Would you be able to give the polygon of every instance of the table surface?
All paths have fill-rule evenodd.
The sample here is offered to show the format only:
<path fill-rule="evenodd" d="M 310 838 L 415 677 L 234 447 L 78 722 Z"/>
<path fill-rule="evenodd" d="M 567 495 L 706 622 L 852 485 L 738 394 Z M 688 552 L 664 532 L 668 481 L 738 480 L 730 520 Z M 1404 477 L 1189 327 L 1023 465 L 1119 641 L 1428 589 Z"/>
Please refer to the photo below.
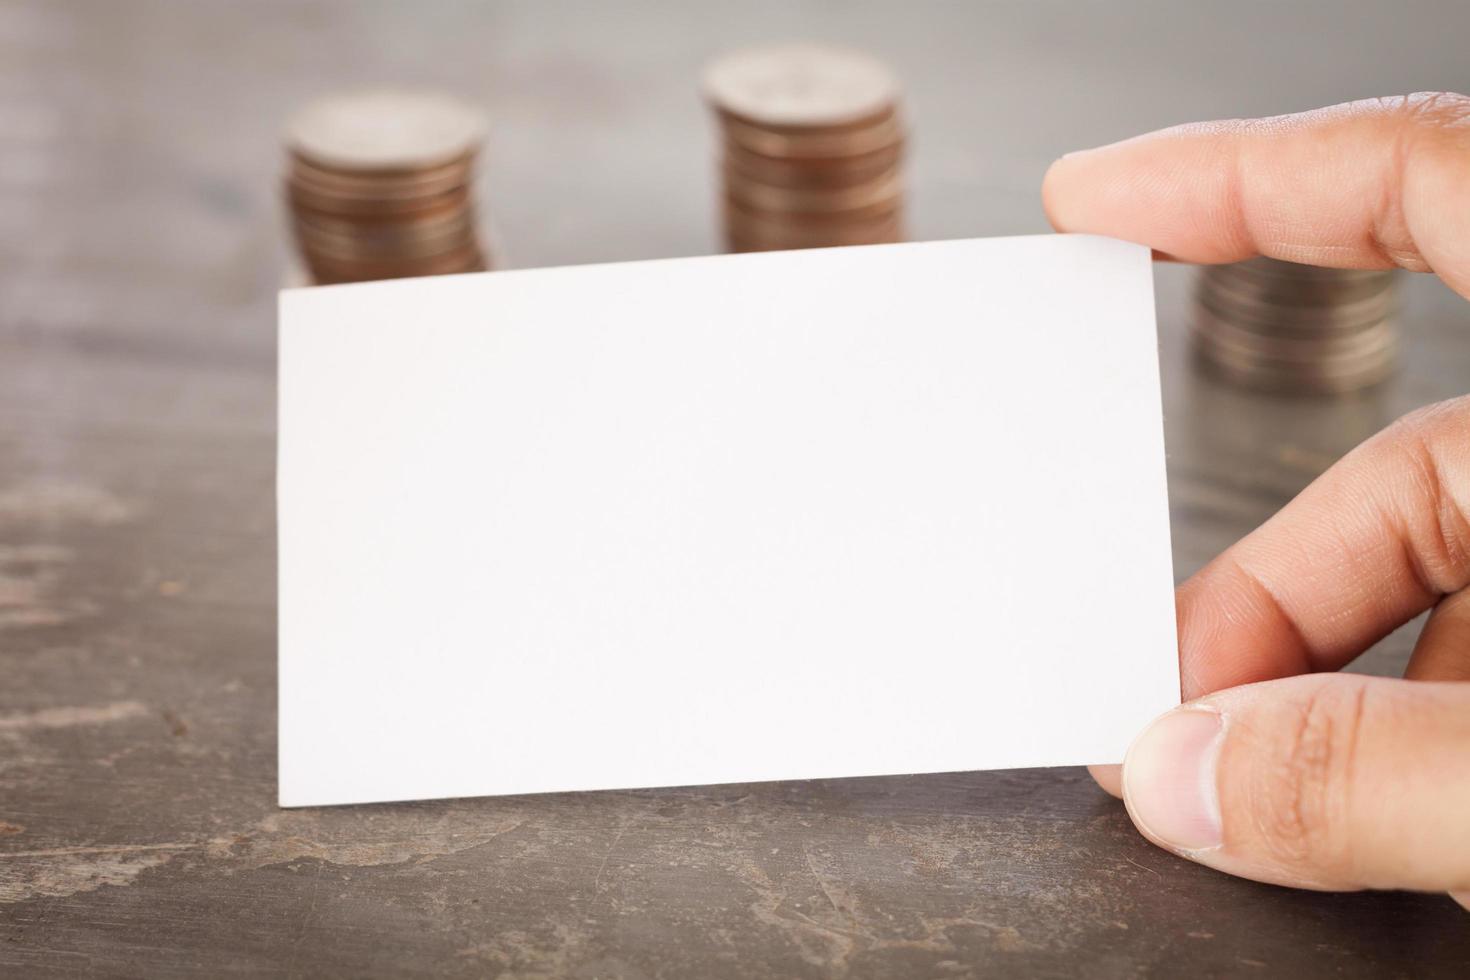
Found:
<path fill-rule="evenodd" d="M 650 977 L 1072 975 L 1463 975 L 1470 962 L 1470 920 L 1441 895 L 1302 893 L 1230 879 L 1151 848 L 1080 769 L 951 774 L 282 811 L 275 807 L 274 293 L 287 262 L 278 195 L 280 120 L 321 91 L 381 82 L 441 85 L 484 103 L 494 116 L 483 192 L 502 266 L 529 266 L 707 253 L 716 250 L 712 132 L 694 88 L 700 62 L 723 47 L 772 38 L 834 38 L 879 52 L 903 74 L 913 134 L 911 234 L 927 239 L 1043 231 L 1038 179 L 1060 152 L 1191 118 L 1270 113 L 1376 94 L 1463 87 L 1470 8 L 1458 3 L 1186 4 L 772 4 L 708 5 L 63 3 L 0 3 L 0 792 L 0 972 L 10 976 L 280 974 Z M 1374 392 L 1333 400 L 1256 397 L 1198 377 L 1183 345 L 1190 268 L 1158 270 L 1174 553 L 1181 578 L 1261 521 L 1346 450 L 1404 411 L 1463 391 L 1470 376 L 1470 308 L 1426 276 L 1406 283 L 1403 372 Z M 1413 638 L 1411 626 L 1360 659 L 1357 670 L 1396 672 Z"/>

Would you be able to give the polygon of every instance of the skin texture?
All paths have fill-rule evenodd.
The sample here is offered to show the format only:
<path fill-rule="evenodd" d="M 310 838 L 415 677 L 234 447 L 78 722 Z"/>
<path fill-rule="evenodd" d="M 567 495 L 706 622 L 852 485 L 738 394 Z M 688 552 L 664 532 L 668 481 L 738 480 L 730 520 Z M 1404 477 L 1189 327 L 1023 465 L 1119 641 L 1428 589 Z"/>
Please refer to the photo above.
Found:
<path fill-rule="evenodd" d="M 1156 843 L 1216 869 L 1263 881 L 1317 889 L 1408 888 L 1451 892 L 1463 905 L 1470 901 L 1470 642 L 1470 397 L 1415 411 L 1349 454 L 1268 522 L 1206 566 L 1177 591 L 1184 710 L 1213 715 L 1161 720 L 1139 737 L 1123 766 L 1094 769 L 1100 785 L 1124 799 L 1139 829 Z M 1047 215 L 1057 230 L 1105 234 L 1149 245 L 1163 258 L 1205 263 L 1238 261 L 1258 254 L 1325 266 L 1433 271 L 1464 297 L 1470 293 L 1470 97 L 1434 93 L 1365 101 L 1290 116 L 1186 125 L 1061 158 L 1048 171 L 1042 191 Z M 1331 674 L 1398 626 L 1432 607 L 1403 681 Z"/>

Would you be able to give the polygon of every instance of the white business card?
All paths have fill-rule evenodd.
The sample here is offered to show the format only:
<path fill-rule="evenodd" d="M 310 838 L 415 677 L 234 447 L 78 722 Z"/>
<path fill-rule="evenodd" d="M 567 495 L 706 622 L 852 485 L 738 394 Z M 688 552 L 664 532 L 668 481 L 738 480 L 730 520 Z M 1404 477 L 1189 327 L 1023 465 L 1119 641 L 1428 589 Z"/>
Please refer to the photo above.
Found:
<path fill-rule="evenodd" d="M 1176 640 L 1150 257 L 1147 248 L 1089 236 L 1040 236 L 710 257 L 492 273 L 288 290 L 280 298 L 280 801 L 282 806 L 1113 762 L 1148 720 L 1179 701 Z"/>

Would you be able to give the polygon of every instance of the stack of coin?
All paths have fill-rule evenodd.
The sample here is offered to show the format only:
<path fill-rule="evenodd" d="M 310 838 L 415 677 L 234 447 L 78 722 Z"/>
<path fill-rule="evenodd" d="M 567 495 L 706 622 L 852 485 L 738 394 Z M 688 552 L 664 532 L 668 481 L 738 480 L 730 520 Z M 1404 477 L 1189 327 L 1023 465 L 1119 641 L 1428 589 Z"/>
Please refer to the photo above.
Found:
<path fill-rule="evenodd" d="M 1256 258 L 1241 263 L 1203 267 L 1197 283 L 1194 340 L 1200 362 L 1219 376 L 1251 388 L 1298 393 L 1346 392 L 1382 381 L 1392 370 L 1396 352 L 1396 291 L 1393 271 L 1325 269 L 1266 258 Z"/>
<path fill-rule="evenodd" d="M 286 187 L 293 233 L 304 262 L 314 281 L 321 284 L 477 271 L 487 267 L 476 232 L 473 182 L 476 158 L 486 130 L 482 114 L 451 98 L 435 94 L 381 91 L 325 98 L 306 107 L 287 125 L 286 138 L 289 160 Z"/>
<path fill-rule="evenodd" d="M 704 91 L 723 133 L 723 207 L 727 245 L 732 252 L 896 242 L 903 239 L 901 168 L 905 138 L 898 111 L 898 84 L 892 73 L 879 61 L 856 51 L 809 44 L 788 44 L 741 50 L 710 63 L 704 75 Z"/>

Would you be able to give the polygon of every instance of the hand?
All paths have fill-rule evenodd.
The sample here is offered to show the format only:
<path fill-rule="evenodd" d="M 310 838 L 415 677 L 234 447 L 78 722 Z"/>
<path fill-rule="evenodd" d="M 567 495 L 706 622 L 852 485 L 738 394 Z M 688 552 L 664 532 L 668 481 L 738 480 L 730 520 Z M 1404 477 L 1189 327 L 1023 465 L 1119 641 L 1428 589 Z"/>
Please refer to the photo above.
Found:
<path fill-rule="evenodd" d="M 1201 570 L 1177 591 L 1183 695 L 1195 699 L 1155 721 L 1130 748 L 1123 766 L 1093 770 L 1103 787 L 1123 796 L 1137 828 L 1158 845 L 1219 870 L 1267 882 L 1319 889 L 1402 888 L 1448 891 L 1470 907 L 1470 587 L 1470 397 L 1415 412 L 1349 454 L 1268 522 Z M 1064 157 L 1050 168 L 1042 192 L 1049 219 L 1060 230 L 1106 234 L 1150 245 L 1162 256 L 1191 262 L 1231 262 L 1258 254 L 1325 266 L 1430 270 L 1470 298 L 1470 97 L 1438 94 L 1361 102 L 1288 117 L 1186 126 Z M 1338 669 L 1390 631 L 1432 606 L 1403 680 L 1316 673 Z"/>

